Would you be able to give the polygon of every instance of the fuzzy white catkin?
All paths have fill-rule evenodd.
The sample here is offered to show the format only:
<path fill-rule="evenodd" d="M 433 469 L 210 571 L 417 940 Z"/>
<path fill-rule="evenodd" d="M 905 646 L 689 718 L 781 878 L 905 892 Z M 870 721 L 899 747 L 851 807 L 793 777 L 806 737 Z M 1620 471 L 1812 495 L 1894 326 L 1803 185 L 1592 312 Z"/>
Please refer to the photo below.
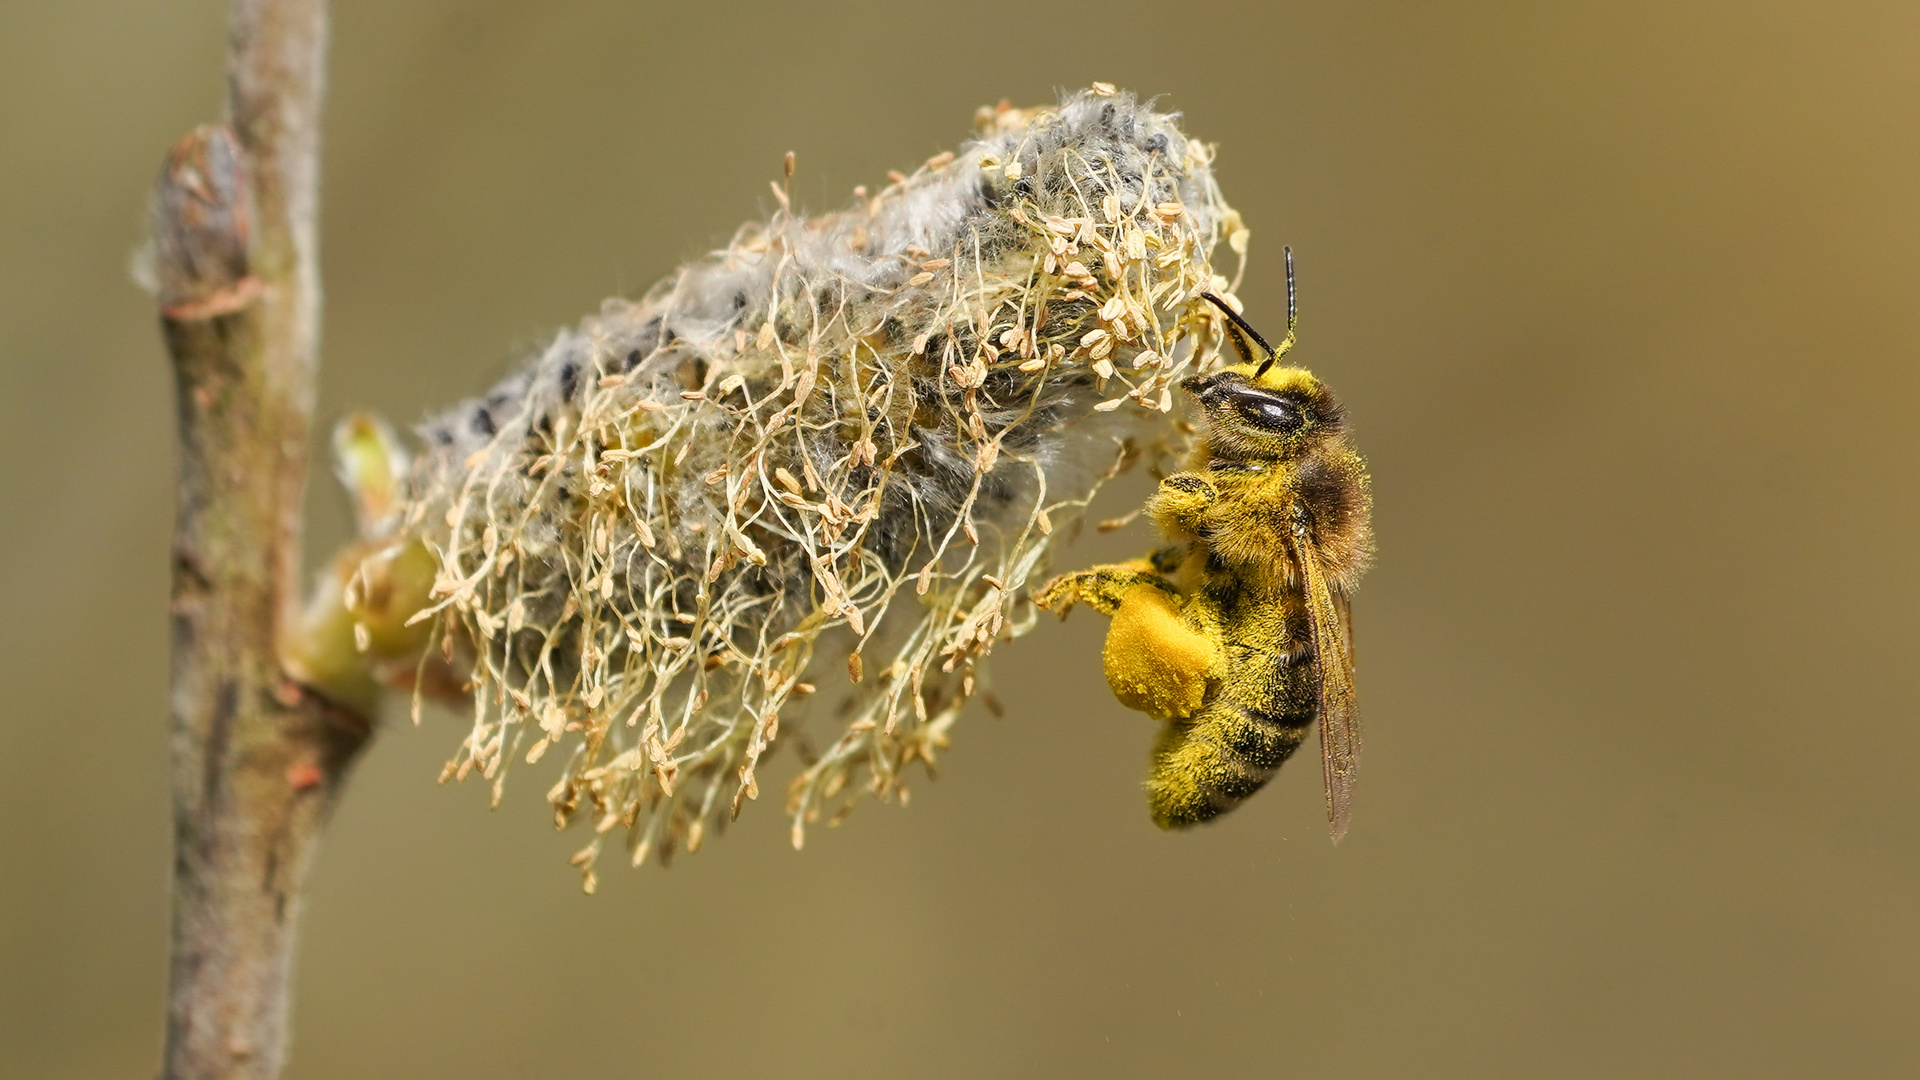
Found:
<path fill-rule="evenodd" d="M 781 212 L 662 282 L 636 303 L 618 299 L 558 338 L 522 372 L 427 424 L 412 477 L 407 527 L 441 556 L 435 611 L 443 646 L 472 664 L 475 723 L 449 773 L 504 779 L 508 764 L 562 748 L 564 773 L 549 794 L 561 823 L 585 815 L 596 836 L 575 858 L 591 884 L 601 836 L 621 829 L 634 862 L 697 845 L 758 792 L 756 769 L 769 748 L 791 744 L 802 764 L 788 794 L 797 845 L 806 821 L 842 815 L 859 793 L 906 798 L 900 772 L 916 758 L 933 762 L 990 646 L 1031 626 L 1030 582 L 1043 570 L 1053 529 L 1079 511 L 1124 456 L 1170 435 L 1171 386 L 1218 350 L 1211 310 L 1194 296 L 1227 287 L 1209 261 L 1219 238 L 1244 251 L 1245 231 L 1214 185 L 1209 151 L 1180 132 L 1176 118 L 1099 86 L 1050 109 L 982 111 L 980 138 L 841 212 L 809 219 Z"/>

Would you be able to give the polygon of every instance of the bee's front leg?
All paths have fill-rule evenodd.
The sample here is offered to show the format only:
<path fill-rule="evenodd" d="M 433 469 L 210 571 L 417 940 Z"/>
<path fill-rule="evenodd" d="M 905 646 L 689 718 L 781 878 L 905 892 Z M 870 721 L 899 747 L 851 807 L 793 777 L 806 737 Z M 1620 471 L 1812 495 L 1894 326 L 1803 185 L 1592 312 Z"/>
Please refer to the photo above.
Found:
<path fill-rule="evenodd" d="M 1145 510 L 1150 518 L 1172 537 L 1189 537 L 1201 534 L 1204 517 L 1218 499 L 1218 491 L 1207 478 L 1198 473 L 1183 471 L 1166 476 L 1148 501 Z"/>

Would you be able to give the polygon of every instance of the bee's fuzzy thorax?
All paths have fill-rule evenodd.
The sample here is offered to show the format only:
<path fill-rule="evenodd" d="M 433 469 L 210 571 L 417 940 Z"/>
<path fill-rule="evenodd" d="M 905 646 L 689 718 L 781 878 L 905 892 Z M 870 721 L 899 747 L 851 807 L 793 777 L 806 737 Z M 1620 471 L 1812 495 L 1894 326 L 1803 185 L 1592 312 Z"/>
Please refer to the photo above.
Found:
<path fill-rule="evenodd" d="M 562 819 L 588 808 L 597 830 L 624 829 L 635 857 L 693 845 L 756 792 L 755 765 L 806 696 L 842 670 L 824 658 L 851 650 L 852 685 L 836 680 L 842 729 L 814 734 L 791 799 L 796 828 L 865 791 L 904 796 L 898 773 L 916 757 L 932 761 L 990 646 L 1030 624 L 1025 584 L 1043 566 L 1053 526 L 1085 505 L 1127 437 L 1144 446 L 1167 435 L 1173 384 L 1196 368 L 1190 336 L 1215 332 L 1193 297 L 1228 287 L 1209 262 L 1221 237 L 1243 252 L 1246 232 L 1213 183 L 1210 151 L 1133 97 L 1096 87 L 1052 109 L 983 111 L 981 138 L 842 212 L 806 220 L 783 212 L 665 280 L 638 301 L 617 300 L 557 339 L 525 370 L 424 427 L 427 448 L 413 474 L 407 526 L 442 554 L 436 600 L 444 638 L 473 649 L 475 725 L 450 771 L 502 777 L 508 761 L 567 745 L 566 774 L 550 795 Z"/>
<path fill-rule="evenodd" d="M 1343 591 L 1351 591 L 1372 561 L 1370 481 L 1363 458 L 1347 443 L 1345 411 L 1331 391 L 1304 368 L 1273 367 L 1256 378 L 1254 365 L 1242 363 L 1186 383 L 1199 398 L 1200 422 L 1187 467 L 1210 475 L 1229 495 L 1223 504 L 1233 509 L 1214 515 L 1205 543 L 1218 556 L 1247 567 L 1268 567 L 1280 583 L 1292 588 L 1295 569 L 1287 550 L 1296 505 L 1302 509 L 1323 566 Z M 1278 435 L 1251 425 L 1221 392 L 1236 385 L 1280 397 L 1296 407 L 1302 423 L 1298 430 Z"/>
<path fill-rule="evenodd" d="M 1303 459 L 1294 480 L 1301 500 L 1307 507 L 1313 543 L 1324 568 L 1345 594 L 1351 594 L 1370 565 L 1375 550 L 1371 524 L 1371 481 L 1363 458 L 1342 440 L 1330 440 Z"/>

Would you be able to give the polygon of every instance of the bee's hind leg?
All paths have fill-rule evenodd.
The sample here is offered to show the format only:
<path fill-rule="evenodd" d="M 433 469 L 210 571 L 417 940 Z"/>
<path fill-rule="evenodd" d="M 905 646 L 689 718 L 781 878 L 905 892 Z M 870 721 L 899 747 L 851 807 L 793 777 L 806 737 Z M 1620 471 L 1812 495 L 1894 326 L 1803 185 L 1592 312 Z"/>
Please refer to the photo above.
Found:
<path fill-rule="evenodd" d="M 1034 596 L 1040 607 L 1064 613 L 1079 600 L 1112 618 L 1102 657 L 1110 688 L 1123 705 L 1162 719 L 1189 717 L 1203 705 L 1222 664 L 1221 634 L 1217 618 L 1209 617 L 1209 608 L 1181 596 L 1163 573 L 1177 565 L 1182 552 L 1177 546 L 1131 562 L 1098 566 L 1056 577 Z"/>
<path fill-rule="evenodd" d="M 1035 593 L 1034 600 L 1041 608 L 1057 612 L 1064 616 L 1074 603 L 1083 601 L 1104 615 L 1113 615 L 1127 590 L 1141 584 L 1152 584 L 1171 592 L 1172 586 L 1158 573 L 1151 559 L 1138 559 L 1123 563 L 1101 565 L 1061 575 L 1053 579 Z"/>
<path fill-rule="evenodd" d="M 1126 589 L 1115 609 L 1103 651 L 1103 664 L 1111 690 L 1122 704 L 1161 719 L 1187 718 L 1196 713 L 1205 703 L 1223 668 L 1222 631 L 1205 607 L 1151 582 L 1139 582 Z"/>

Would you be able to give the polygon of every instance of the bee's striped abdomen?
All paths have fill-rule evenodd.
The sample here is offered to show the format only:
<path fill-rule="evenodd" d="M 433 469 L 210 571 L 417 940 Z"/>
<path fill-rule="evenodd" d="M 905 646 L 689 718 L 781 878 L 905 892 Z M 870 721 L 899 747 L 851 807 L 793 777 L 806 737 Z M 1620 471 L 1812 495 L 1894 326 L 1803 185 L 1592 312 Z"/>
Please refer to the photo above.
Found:
<path fill-rule="evenodd" d="M 1230 626 L 1226 672 L 1212 698 L 1190 721 L 1172 721 L 1160 736 L 1146 781 L 1146 802 L 1159 828 L 1183 828 L 1222 815 L 1265 786 L 1306 736 L 1313 721 L 1313 660 L 1309 651 L 1287 650 L 1294 637 L 1295 605 L 1270 597 L 1244 605 L 1224 596 L 1222 615 Z"/>
<path fill-rule="evenodd" d="M 1170 723 L 1156 745 L 1147 787 L 1153 821 L 1162 828 L 1180 828 L 1207 821 L 1239 804 L 1267 783 L 1304 739 L 1313 715 L 1279 717 L 1224 700 L 1207 707 L 1191 721 Z"/>

